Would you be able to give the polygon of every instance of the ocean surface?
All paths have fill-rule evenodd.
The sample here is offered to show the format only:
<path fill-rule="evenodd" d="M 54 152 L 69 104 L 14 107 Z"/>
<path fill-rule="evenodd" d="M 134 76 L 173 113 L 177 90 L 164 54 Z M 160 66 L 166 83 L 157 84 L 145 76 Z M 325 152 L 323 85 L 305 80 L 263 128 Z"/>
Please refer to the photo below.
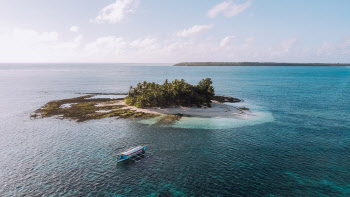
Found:
<path fill-rule="evenodd" d="M 350 67 L 180 67 L 143 65 L 139 64 L 128 65 L 124 64 L 0 64 L 0 196 L 186 196 L 350 196 Z M 162 83 L 167 79 L 183 79 L 195 85 L 200 79 L 211 77 L 217 95 L 233 96 L 245 100 L 239 105 L 249 107 L 258 115 L 254 119 L 231 120 L 214 118 L 202 119 L 185 119 L 171 127 L 157 127 L 130 120 L 118 120 L 113 118 L 77 123 L 73 121 L 52 118 L 38 119 L 31 119 L 29 115 L 49 101 L 82 96 L 78 93 L 123 93 L 138 82 L 146 80 Z M 112 155 L 135 145 L 145 145 L 153 156 L 136 163 L 129 162 L 117 166 Z"/>

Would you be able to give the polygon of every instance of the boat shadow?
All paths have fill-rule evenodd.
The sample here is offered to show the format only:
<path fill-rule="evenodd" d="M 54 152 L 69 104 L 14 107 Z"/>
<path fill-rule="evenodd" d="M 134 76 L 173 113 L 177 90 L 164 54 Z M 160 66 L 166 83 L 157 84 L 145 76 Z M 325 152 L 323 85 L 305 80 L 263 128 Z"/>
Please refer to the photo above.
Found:
<path fill-rule="evenodd" d="M 141 162 L 154 154 L 147 152 L 146 152 L 138 155 L 136 155 L 128 159 L 118 163 L 117 161 L 116 166 L 117 167 L 125 167 L 135 164 L 139 162 Z"/>

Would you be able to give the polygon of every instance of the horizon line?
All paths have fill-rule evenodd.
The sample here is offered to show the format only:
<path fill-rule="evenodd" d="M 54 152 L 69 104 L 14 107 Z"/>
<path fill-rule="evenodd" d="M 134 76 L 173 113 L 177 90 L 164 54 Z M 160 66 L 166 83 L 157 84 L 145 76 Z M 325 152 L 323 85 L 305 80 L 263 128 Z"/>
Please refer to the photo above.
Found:
<path fill-rule="evenodd" d="M 159 63 L 151 62 L 0 62 L 0 64 L 171 64 L 190 63 L 271 63 L 290 64 L 350 64 L 350 63 L 334 62 L 286 62 L 260 61 L 182 61 L 177 63 L 171 62 L 163 62 Z"/>

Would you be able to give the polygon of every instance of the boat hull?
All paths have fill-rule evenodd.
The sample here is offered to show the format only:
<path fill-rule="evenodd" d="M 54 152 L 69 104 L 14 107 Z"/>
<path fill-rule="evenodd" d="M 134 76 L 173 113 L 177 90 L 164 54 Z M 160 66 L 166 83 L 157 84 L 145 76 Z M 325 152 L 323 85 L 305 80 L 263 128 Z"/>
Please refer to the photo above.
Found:
<path fill-rule="evenodd" d="M 140 154 L 145 153 L 146 147 L 144 146 L 140 146 L 133 148 L 123 152 L 117 155 L 116 163 L 117 161 L 117 163 L 122 162 Z"/>

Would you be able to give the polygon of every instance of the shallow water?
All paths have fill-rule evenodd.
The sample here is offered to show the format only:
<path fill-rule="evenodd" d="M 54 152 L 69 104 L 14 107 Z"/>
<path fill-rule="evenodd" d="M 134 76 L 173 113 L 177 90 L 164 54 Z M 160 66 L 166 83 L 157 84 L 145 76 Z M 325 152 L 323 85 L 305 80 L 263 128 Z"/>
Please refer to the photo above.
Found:
<path fill-rule="evenodd" d="M 350 69 L 346 67 L 176 67 L 129 66 L 103 64 L 95 65 L 91 64 L 11 65 L 1 64 L 0 69 L 0 119 L 0 196 L 34 196 L 45 195 L 80 196 L 144 196 L 214 196 L 266 196 L 346 196 L 350 195 L 350 89 Z M 155 127 L 128 120 L 104 119 L 79 123 L 51 118 L 34 120 L 30 119 L 29 114 L 50 100 L 75 97 L 84 92 L 123 93 L 138 82 L 145 80 L 161 83 L 166 79 L 182 78 L 193 84 L 206 77 L 211 77 L 217 94 L 245 99 L 244 103 L 239 104 L 250 108 L 259 115 L 256 119 L 242 120 L 208 119 L 202 120 L 186 119 L 172 127 Z M 122 150 L 140 144 L 146 145 L 153 156 L 135 164 L 129 163 L 116 166 L 112 155 Z"/>

